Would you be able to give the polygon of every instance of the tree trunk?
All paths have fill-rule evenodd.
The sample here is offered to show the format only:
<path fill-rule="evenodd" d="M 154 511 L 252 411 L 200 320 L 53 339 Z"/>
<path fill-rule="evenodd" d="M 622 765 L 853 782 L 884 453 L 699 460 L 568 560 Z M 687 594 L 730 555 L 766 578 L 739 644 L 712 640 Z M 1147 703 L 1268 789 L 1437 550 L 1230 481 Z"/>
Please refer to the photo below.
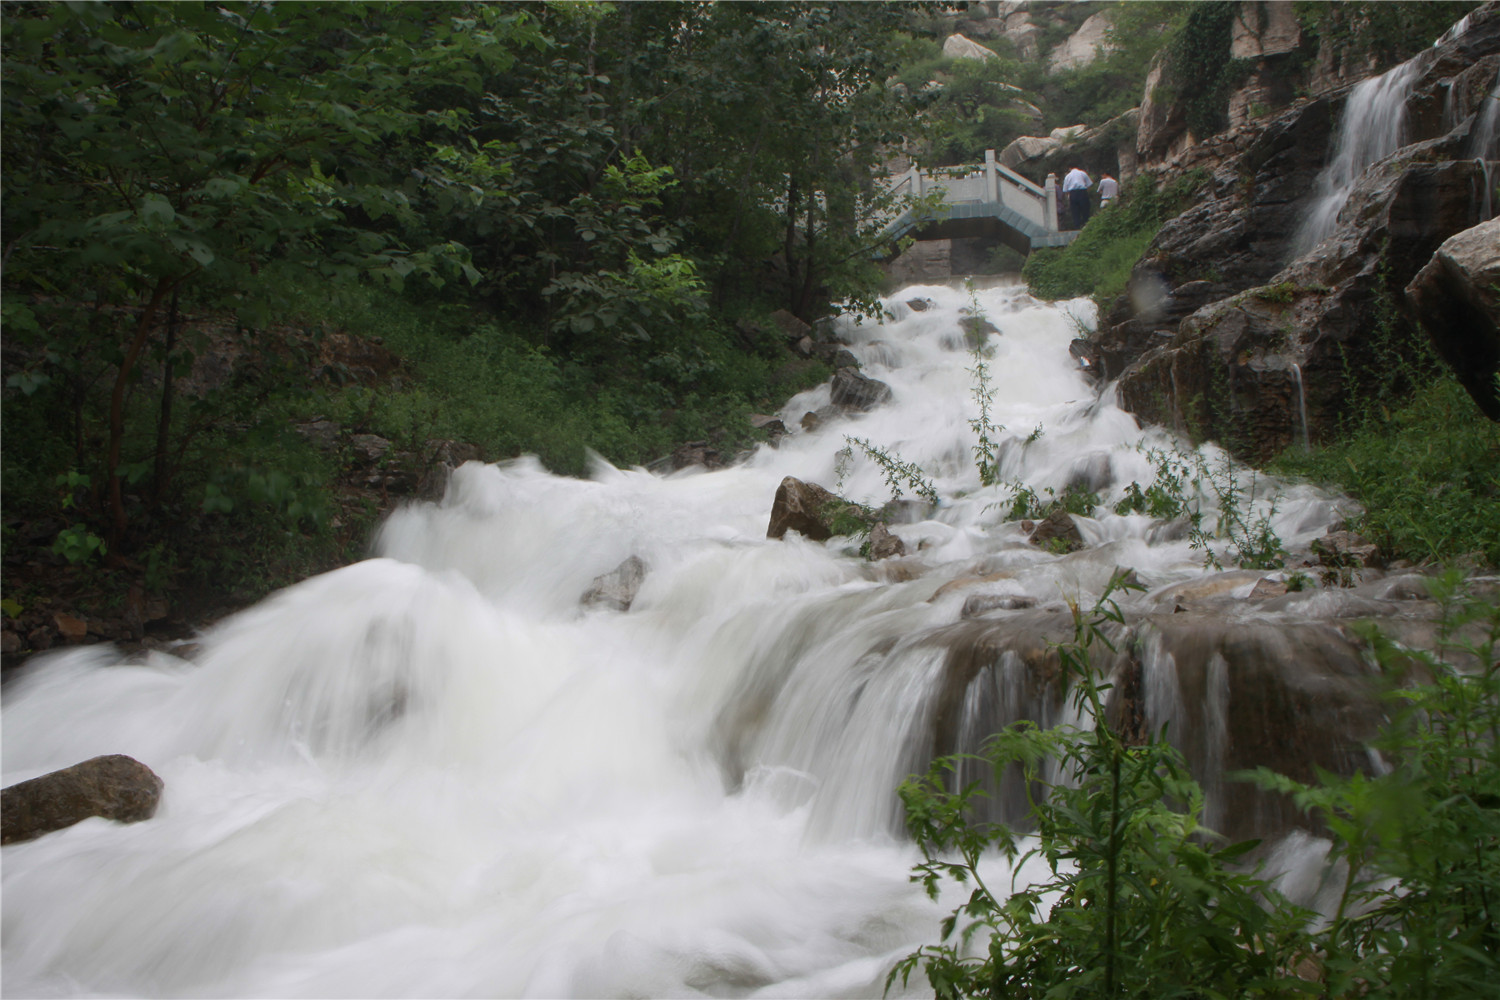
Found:
<path fill-rule="evenodd" d="M 111 394 L 109 440 L 106 464 L 106 474 L 110 518 L 107 528 L 108 551 L 112 557 L 117 557 L 127 524 L 119 473 L 124 432 L 124 402 L 130 376 L 148 339 L 160 304 L 177 283 L 178 279 L 163 278 L 158 281 L 137 321 L 134 334 L 120 365 Z"/>
<path fill-rule="evenodd" d="M 168 454 L 174 390 L 174 365 L 172 354 L 176 344 L 180 314 L 178 292 L 173 290 L 167 323 L 163 370 L 162 394 L 159 410 L 152 489 L 152 503 L 159 506 L 167 491 L 170 469 Z"/>

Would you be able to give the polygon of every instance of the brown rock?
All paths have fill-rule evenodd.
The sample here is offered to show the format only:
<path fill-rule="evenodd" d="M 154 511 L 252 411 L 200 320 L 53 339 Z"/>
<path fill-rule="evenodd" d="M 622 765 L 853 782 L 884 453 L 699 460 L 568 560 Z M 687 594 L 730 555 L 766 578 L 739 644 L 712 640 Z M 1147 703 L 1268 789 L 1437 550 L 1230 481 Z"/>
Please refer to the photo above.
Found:
<path fill-rule="evenodd" d="M 378 435 L 370 434 L 354 434 L 350 440 L 353 456 L 356 462 L 367 465 L 372 465 L 380 461 L 392 449 L 392 444 L 389 440 Z"/>
<path fill-rule="evenodd" d="M 1314 539 L 1310 546 L 1313 553 L 1318 556 L 1320 564 L 1332 568 L 1354 568 L 1377 567 L 1381 564 L 1378 546 L 1358 534 L 1346 531 L 1331 531 L 1322 538 Z"/>
<path fill-rule="evenodd" d="M 1267 578 L 1263 578 L 1254 587 L 1248 596 L 1250 600 L 1260 600 L 1281 596 L 1287 593 L 1288 589 L 1285 583 Z"/>
<path fill-rule="evenodd" d="M 841 368 L 836 371 L 831 383 L 831 397 L 834 405 L 851 409 L 867 411 L 890 400 L 893 393 L 887 384 L 863 375 L 851 368 Z"/>
<path fill-rule="evenodd" d="M 1071 515 L 1060 506 L 1052 510 L 1043 521 L 1038 524 L 1029 539 L 1033 544 L 1044 545 L 1055 539 L 1062 539 L 1062 550 L 1070 552 L 1083 547 L 1082 537 Z"/>
<path fill-rule="evenodd" d="M 1500 395 L 1495 380 L 1500 370 L 1500 267 L 1500 219 L 1491 219 L 1448 238 L 1404 290 L 1407 302 L 1428 333 L 1438 351 L 1482 411 L 1493 420 L 1500 420 Z"/>
<path fill-rule="evenodd" d="M 790 340 L 795 342 L 812 335 L 812 327 L 808 324 L 785 309 L 780 309 L 771 314 L 771 318 Z"/>
<path fill-rule="evenodd" d="M 0 631 L 0 652 L 8 655 L 16 653 L 20 651 L 23 642 L 17 633 L 7 629 L 8 630 Z"/>
<path fill-rule="evenodd" d="M 981 594 L 971 594 L 965 601 L 960 613 L 960 618 L 973 618 L 994 610 L 1016 610 L 1034 607 L 1036 603 L 1036 597 L 1024 595 Z"/>
<path fill-rule="evenodd" d="M 767 533 L 768 538 L 782 538 L 788 530 L 795 530 L 814 541 L 826 540 L 834 535 L 830 523 L 832 517 L 846 510 L 853 512 L 859 509 L 819 485 L 805 482 L 789 476 L 784 478 L 776 493 Z"/>
<path fill-rule="evenodd" d="M 132 822 L 148 819 L 155 813 L 163 787 L 161 779 L 142 763 L 122 754 L 98 757 L 6 788 L 0 794 L 0 843 L 9 844 L 30 840 L 49 832 L 70 826 L 86 818 L 97 816 L 122 822 Z"/>
<path fill-rule="evenodd" d="M 904 543 L 900 537 L 890 533 L 884 522 L 876 522 L 871 528 L 869 538 L 869 558 L 873 561 L 906 555 Z"/>
<path fill-rule="evenodd" d="M 57 612 L 52 616 L 57 630 L 68 643 L 73 644 L 81 642 L 86 638 L 88 631 L 88 623 L 83 619 L 61 612 Z"/>

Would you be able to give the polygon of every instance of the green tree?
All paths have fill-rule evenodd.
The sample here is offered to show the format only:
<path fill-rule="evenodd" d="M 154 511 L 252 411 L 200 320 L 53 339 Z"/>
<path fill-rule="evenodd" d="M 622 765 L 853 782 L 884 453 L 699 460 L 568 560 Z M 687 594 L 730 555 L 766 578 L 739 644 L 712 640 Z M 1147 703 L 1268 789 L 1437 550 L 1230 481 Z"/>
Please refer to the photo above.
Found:
<path fill-rule="evenodd" d="M 257 313 L 256 273 L 274 261 L 299 261 L 334 277 L 370 273 L 398 285 L 414 273 L 440 281 L 471 270 L 464 247 L 453 242 L 411 245 L 402 236 L 413 220 L 409 197 L 390 174 L 391 145 L 431 128 L 454 128 L 414 105 L 424 86 L 471 86 L 480 70 L 508 65 L 514 45 L 539 40 L 522 16 L 506 9 L 441 6 L 250 4 L 7 4 L 3 16 L 3 117 L 6 310 L 22 349 L 37 359 L 7 388 L 35 392 L 51 381 L 72 400 L 79 462 L 98 469 L 112 552 L 128 530 L 125 482 L 142 478 L 145 464 L 126 454 L 127 405 L 151 347 L 168 373 L 184 359 L 164 319 L 179 296 L 190 295 L 236 309 L 251 326 Z M 100 382 L 109 384 L 101 456 L 84 427 L 89 394 Z M 160 404 L 169 415 L 171 380 Z"/>

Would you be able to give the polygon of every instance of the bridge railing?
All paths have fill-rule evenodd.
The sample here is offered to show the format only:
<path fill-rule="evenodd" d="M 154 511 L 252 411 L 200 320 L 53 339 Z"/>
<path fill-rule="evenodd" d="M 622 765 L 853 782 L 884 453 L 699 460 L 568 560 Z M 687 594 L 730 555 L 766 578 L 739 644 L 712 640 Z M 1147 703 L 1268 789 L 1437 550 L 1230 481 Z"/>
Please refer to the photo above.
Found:
<path fill-rule="evenodd" d="M 1055 174 L 1049 174 L 1044 185 L 1039 185 L 997 162 L 993 149 L 986 151 L 984 164 L 930 171 L 915 166 L 891 182 L 890 189 L 894 194 L 921 197 L 941 190 L 943 203 L 954 206 L 984 206 L 985 214 L 1009 215 L 1012 211 L 1035 242 L 1053 242 L 1052 237 L 1060 232 L 1057 204 L 1057 180 Z"/>

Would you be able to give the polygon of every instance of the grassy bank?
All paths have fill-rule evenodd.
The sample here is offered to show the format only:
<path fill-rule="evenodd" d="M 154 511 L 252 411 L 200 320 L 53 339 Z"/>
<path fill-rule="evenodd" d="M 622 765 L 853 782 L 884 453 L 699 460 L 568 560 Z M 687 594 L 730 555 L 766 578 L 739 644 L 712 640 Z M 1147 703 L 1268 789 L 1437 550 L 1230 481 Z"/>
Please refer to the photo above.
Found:
<path fill-rule="evenodd" d="M 1390 556 L 1418 561 L 1476 557 L 1493 566 L 1500 565 L 1500 426 L 1485 418 L 1455 379 L 1445 374 L 1432 380 L 1399 406 L 1373 405 L 1368 415 L 1337 441 L 1305 451 L 1291 448 L 1275 461 L 1272 470 L 1331 485 L 1354 497 L 1366 510 L 1351 526 L 1380 544 Z"/>
<path fill-rule="evenodd" d="M 1076 238 L 1065 247 L 1038 249 L 1030 254 L 1021 273 L 1034 294 L 1051 300 L 1087 296 L 1093 297 L 1103 311 L 1114 297 L 1124 292 L 1131 272 L 1164 222 L 1182 210 L 1205 179 L 1201 174 L 1194 171 L 1164 186 L 1156 187 L 1146 178 L 1132 183 L 1115 203 L 1093 214 Z"/>

